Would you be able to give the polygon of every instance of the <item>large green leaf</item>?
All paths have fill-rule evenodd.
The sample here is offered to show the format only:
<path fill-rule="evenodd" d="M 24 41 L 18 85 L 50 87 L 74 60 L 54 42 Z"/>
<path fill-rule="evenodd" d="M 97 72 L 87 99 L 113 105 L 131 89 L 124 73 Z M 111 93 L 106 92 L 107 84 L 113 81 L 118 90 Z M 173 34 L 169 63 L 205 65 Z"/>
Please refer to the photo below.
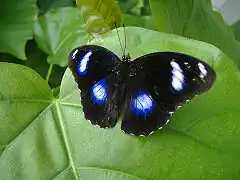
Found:
<path fill-rule="evenodd" d="M 154 18 L 156 26 L 160 31 L 175 34 L 210 43 L 221 49 L 224 52 L 230 57 L 240 66 L 240 43 L 235 41 L 233 33 L 229 27 L 225 24 L 220 15 L 213 11 L 211 3 L 211 0 L 181 0 L 183 1 L 175 0 L 150 0 L 150 5 L 152 10 L 152 14 Z"/>
<path fill-rule="evenodd" d="M 92 33 L 90 34 L 95 33 L 99 34 L 104 33 L 112 29 L 116 28 L 115 25 L 116 22 L 117 27 L 121 26 L 122 24 L 122 14 L 120 9 L 116 1 L 117 0 L 100 0 L 102 1 L 96 0 L 76 0 L 77 5 L 81 10 L 82 18 L 83 18 L 86 25 L 86 28 L 87 32 Z"/>
<path fill-rule="evenodd" d="M 240 143 L 240 123 L 239 118 L 240 114 L 239 99 L 240 83 L 239 72 L 233 62 L 218 49 L 211 45 L 173 35 L 166 34 L 139 28 L 126 28 L 128 36 L 127 44 L 129 52 L 134 58 L 153 51 L 173 51 L 184 52 L 207 61 L 217 71 L 217 79 L 212 89 L 206 93 L 196 97 L 176 112 L 167 126 L 148 137 L 137 137 L 123 133 L 120 129 L 120 121 L 113 129 L 104 129 L 94 126 L 84 119 L 80 102 L 79 91 L 69 70 L 67 70 L 61 84 L 61 91 L 59 99 L 54 99 L 51 94 L 51 90 L 41 77 L 28 68 L 14 64 L 0 63 L 0 83 L 5 85 L 0 89 L 1 100 L 0 107 L 0 155 L 0 179 L 42 179 L 87 179 L 101 180 L 112 179 L 116 180 L 129 179 L 166 179 L 170 180 L 177 179 L 218 179 L 222 180 L 229 179 L 240 179 L 240 164 L 239 159 Z M 115 31 L 105 34 L 102 38 L 101 44 L 121 56 L 121 49 L 116 41 L 117 37 Z M 124 31 L 120 29 L 120 36 Z"/>
<path fill-rule="evenodd" d="M 34 33 L 34 37 L 38 45 L 43 51 L 49 55 L 48 60 L 49 64 L 57 64 L 61 66 L 67 66 L 68 53 L 74 48 L 78 46 L 82 45 L 86 43 L 86 33 L 83 26 L 83 22 L 80 10 L 76 8 L 70 7 L 66 7 L 64 8 L 60 8 L 49 12 L 43 16 L 40 17 L 35 24 Z"/>
<path fill-rule="evenodd" d="M 7 1 L 1 1 L 0 10 L 0 52 L 4 52 L 9 53 L 23 60 L 26 60 L 25 51 L 25 47 L 27 40 L 32 39 L 33 34 L 34 16 L 37 16 L 36 0 L 27 0 L 29 1 L 23 0 L 9 0 Z"/>

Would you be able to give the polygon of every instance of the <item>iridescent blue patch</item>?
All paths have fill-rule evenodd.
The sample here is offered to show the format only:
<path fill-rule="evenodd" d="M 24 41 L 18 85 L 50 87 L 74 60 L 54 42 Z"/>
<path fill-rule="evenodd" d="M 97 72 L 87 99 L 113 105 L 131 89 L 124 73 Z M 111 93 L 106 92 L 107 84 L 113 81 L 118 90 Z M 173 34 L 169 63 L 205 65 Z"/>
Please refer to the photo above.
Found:
<path fill-rule="evenodd" d="M 77 73 L 80 75 L 84 75 L 87 73 L 88 63 L 89 65 L 90 56 L 92 55 L 92 51 L 90 49 L 82 58 L 78 63 L 77 66 Z"/>
<path fill-rule="evenodd" d="M 131 111 L 137 116 L 142 116 L 146 117 L 150 112 L 151 114 L 155 106 L 155 103 L 152 97 L 149 93 L 141 91 L 133 98 L 133 99 L 131 103 Z"/>
<path fill-rule="evenodd" d="M 91 91 L 91 99 L 92 99 L 94 104 L 98 104 L 100 106 L 104 104 L 107 99 L 107 87 L 106 80 L 105 78 L 103 79 L 95 84 L 95 85 L 92 86 Z"/>

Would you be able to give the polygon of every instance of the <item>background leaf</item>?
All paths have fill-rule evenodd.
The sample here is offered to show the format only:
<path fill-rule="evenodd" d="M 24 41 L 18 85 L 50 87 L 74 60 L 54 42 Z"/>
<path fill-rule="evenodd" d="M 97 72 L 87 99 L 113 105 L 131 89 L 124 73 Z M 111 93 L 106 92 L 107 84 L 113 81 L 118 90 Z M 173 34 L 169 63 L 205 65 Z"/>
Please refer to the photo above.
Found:
<path fill-rule="evenodd" d="M 48 72 L 49 66 L 50 66 L 47 62 L 47 54 L 44 53 L 39 49 L 34 40 L 31 40 L 27 42 L 26 46 L 26 50 L 27 60 L 25 61 L 21 61 L 17 58 L 8 54 L 4 53 L 0 53 L 0 62 L 9 62 L 23 65 L 29 67 L 33 69 L 38 73 L 45 79 Z M 48 83 L 53 88 L 59 86 L 60 86 L 61 80 L 66 69 L 67 68 L 62 68 L 58 66 L 54 66 Z"/>
<path fill-rule="evenodd" d="M 124 19 L 124 25 L 127 26 L 132 26 L 143 27 L 149 29 L 154 30 L 156 29 L 154 24 L 152 16 L 139 16 L 127 14 L 125 14 L 123 15 Z"/>
<path fill-rule="evenodd" d="M 184 1 L 172 0 L 167 1 L 165 0 L 150 0 L 150 5 L 152 10 L 152 14 L 156 25 L 159 30 L 163 32 L 171 33 L 210 43 L 221 49 L 224 52 L 240 66 L 240 43 L 234 40 L 234 36 L 231 30 L 224 22 L 221 17 L 219 13 L 213 11 L 212 6 L 210 0 L 182 0 Z"/>
<path fill-rule="evenodd" d="M 57 64 L 61 66 L 67 66 L 68 53 L 74 48 L 86 44 L 86 33 L 83 26 L 83 21 L 79 9 L 70 7 L 66 7 L 52 10 L 43 16 L 40 17 L 35 24 L 34 33 L 34 37 L 38 45 L 43 51 L 49 55 L 48 60 L 49 64 Z"/>
<path fill-rule="evenodd" d="M 39 10 L 39 14 L 42 15 L 48 12 L 49 10 L 58 8 L 68 6 L 75 6 L 75 0 L 38 0 L 37 3 Z"/>
<path fill-rule="evenodd" d="M 174 51 L 187 53 L 208 62 L 217 71 L 217 79 L 212 89 L 208 92 L 194 98 L 175 113 L 169 124 L 149 137 L 137 137 L 123 133 L 120 129 L 120 122 L 113 129 L 103 129 L 92 125 L 84 119 L 80 102 L 79 91 L 69 70 L 67 70 L 62 82 L 59 99 L 53 99 L 49 86 L 36 73 L 25 67 L 14 64 L 0 63 L 0 83 L 5 85 L 0 91 L 0 134 L 0 155 L 0 179 L 80 179 L 96 179 L 100 180 L 113 179 L 117 180 L 128 179 L 210 179 L 239 179 L 240 164 L 238 160 L 240 148 L 240 125 L 238 120 L 240 115 L 239 102 L 240 79 L 239 72 L 233 62 L 218 49 L 211 45 L 173 35 L 166 34 L 139 28 L 126 28 L 128 36 L 127 42 L 129 54 L 134 58 L 153 51 Z M 98 43 L 121 55 L 120 47 L 116 42 L 117 37 L 115 30 L 103 36 L 101 41 L 93 42 Z M 120 28 L 120 35 L 123 36 L 123 30 Z"/>
<path fill-rule="evenodd" d="M 118 3 L 120 8 L 123 13 L 127 14 L 131 14 L 140 15 L 140 11 L 142 6 L 143 6 L 143 0 L 131 0 L 133 1 L 125 0 L 118 0 Z"/>
<path fill-rule="evenodd" d="M 232 28 L 233 28 L 236 40 L 240 41 L 240 19 L 239 21 L 234 24 L 233 24 Z"/>
<path fill-rule="evenodd" d="M 9 53 L 15 56 L 20 59 L 25 60 L 26 60 L 25 51 L 25 47 L 27 40 L 32 39 L 33 33 L 34 16 L 38 15 L 37 14 L 37 12 L 36 1 L 34 0 L 17 0 L 19 1 L 13 0 L 10 0 L 1 2 L 0 11 L 0 52 L 4 52 Z"/>
<path fill-rule="evenodd" d="M 231 25 L 233 24 L 240 19 L 240 1 L 236 0 L 211 0 L 214 9 L 217 9 L 218 13 L 219 11 L 223 17 L 224 21 L 228 24 Z"/>
<path fill-rule="evenodd" d="M 118 27 L 122 25 L 123 20 L 121 11 L 116 1 L 117 0 L 100 0 L 102 1 L 96 0 L 76 0 L 77 5 L 81 10 L 82 17 L 84 20 L 85 25 L 86 23 L 86 28 L 87 32 L 91 33 L 97 33 L 99 34 L 104 33 L 110 30 L 115 28 L 114 22 L 115 23 L 116 21 L 117 27 Z"/>
<path fill-rule="evenodd" d="M 140 16 L 147 16 L 151 15 L 151 12 L 149 4 L 149 0 L 131 0 L 133 1 L 125 0 L 118 0 L 118 4 L 119 4 L 121 10 L 124 14 L 128 14 Z M 125 23 L 125 19 L 124 17 L 124 21 Z"/>
<path fill-rule="evenodd" d="M 35 41 L 34 42 L 33 40 L 28 42 L 26 47 L 27 61 L 25 61 L 24 65 L 29 67 L 33 69 L 37 72 L 38 72 L 45 80 L 47 75 L 49 67 L 50 66 L 47 61 L 47 54 L 43 53 L 38 47 Z M 49 82 L 50 87 L 54 88 L 55 87 L 60 86 L 61 82 L 61 80 L 66 69 L 58 66 L 54 66 L 52 70 L 50 78 L 48 84 Z"/>

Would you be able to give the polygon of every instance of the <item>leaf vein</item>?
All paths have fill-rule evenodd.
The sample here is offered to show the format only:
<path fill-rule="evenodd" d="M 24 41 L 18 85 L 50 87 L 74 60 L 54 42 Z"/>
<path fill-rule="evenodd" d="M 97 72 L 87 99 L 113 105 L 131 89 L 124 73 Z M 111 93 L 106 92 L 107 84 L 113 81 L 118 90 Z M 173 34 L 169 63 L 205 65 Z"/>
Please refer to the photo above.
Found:
<path fill-rule="evenodd" d="M 136 175 L 129 174 L 129 173 L 113 169 L 109 169 L 100 167 L 86 166 L 82 166 L 84 167 L 79 167 L 76 169 L 81 170 L 87 169 L 92 170 L 90 169 L 95 170 L 95 169 L 98 170 L 107 171 L 111 172 L 124 174 L 128 176 L 132 177 L 138 180 L 144 180 L 144 178 L 136 176 Z"/>
<path fill-rule="evenodd" d="M 6 147 L 3 152 L 1 156 L 1 158 L 3 158 L 5 153 L 6 153 L 9 148 L 12 147 L 13 144 L 19 139 L 22 134 L 23 134 L 37 122 L 39 122 L 36 120 L 40 119 L 40 117 L 54 104 L 51 104 L 47 107 L 41 112 L 39 114 L 26 128 L 21 131 L 21 133 L 20 133 L 13 139 L 7 144 L 9 145 L 5 145 Z"/>
<path fill-rule="evenodd" d="M 59 124 L 61 129 L 61 131 L 63 138 L 64 143 L 67 153 L 69 161 L 69 167 L 70 165 L 73 171 L 74 176 L 76 180 L 80 180 L 79 179 L 75 165 L 73 160 L 72 153 L 70 148 L 70 144 L 67 136 L 66 130 L 64 126 L 63 119 L 60 108 L 59 104 L 61 103 L 58 101 L 56 101 L 55 106 L 56 106 L 56 110 L 58 115 Z"/>
<path fill-rule="evenodd" d="M 195 140 L 208 148 L 214 149 L 220 152 L 231 155 L 233 157 L 239 157 L 239 155 L 235 153 L 229 151 L 225 149 L 221 148 L 216 145 L 212 143 L 211 144 L 211 145 L 208 143 L 202 140 L 196 135 L 192 134 L 191 132 L 187 132 L 181 129 L 176 128 L 172 127 L 165 127 L 168 128 L 173 131 L 181 133 L 191 138 L 195 139 Z"/>
<path fill-rule="evenodd" d="M 59 179 L 57 178 L 59 177 L 66 172 L 68 172 L 68 169 L 69 171 L 71 167 L 69 165 L 68 167 L 64 169 L 58 174 L 54 177 L 53 176 L 53 180 L 55 179 Z"/>

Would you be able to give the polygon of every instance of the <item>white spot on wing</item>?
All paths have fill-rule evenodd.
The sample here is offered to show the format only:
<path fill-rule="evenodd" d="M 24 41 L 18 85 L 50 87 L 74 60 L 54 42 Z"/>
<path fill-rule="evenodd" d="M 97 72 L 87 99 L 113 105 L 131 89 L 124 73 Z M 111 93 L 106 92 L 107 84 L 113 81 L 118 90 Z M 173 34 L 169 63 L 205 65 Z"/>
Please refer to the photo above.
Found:
<path fill-rule="evenodd" d="M 142 110 L 147 109 L 151 109 L 151 108 L 153 104 L 152 100 L 149 96 L 145 94 L 142 94 L 138 96 L 134 101 L 134 106 L 138 109 Z"/>
<path fill-rule="evenodd" d="M 75 59 L 75 57 L 78 51 L 78 49 L 77 49 L 73 52 L 72 57 L 72 59 Z"/>
<path fill-rule="evenodd" d="M 131 104 L 131 108 L 135 114 L 135 115 L 139 116 L 138 115 L 144 116 L 146 117 L 148 113 L 151 113 L 154 107 L 154 102 L 150 94 L 148 93 L 143 92 L 139 92 L 133 100 Z"/>
<path fill-rule="evenodd" d="M 86 73 L 87 68 L 90 58 L 91 54 L 92 56 L 92 51 L 91 50 L 87 52 L 82 58 L 78 67 L 78 71 L 80 75 L 85 75 Z"/>
<path fill-rule="evenodd" d="M 105 97 L 106 91 L 105 87 L 104 87 L 100 84 L 99 84 L 93 88 L 93 93 L 95 97 L 99 100 L 103 100 Z"/>
<path fill-rule="evenodd" d="M 105 78 L 95 84 L 91 89 L 91 98 L 93 101 L 95 105 L 95 103 L 98 104 L 100 106 L 104 104 L 107 98 L 107 93 L 106 80 Z"/>
<path fill-rule="evenodd" d="M 200 76 L 200 78 L 204 78 L 207 74 L 207 71 L 205 67 L 202 63 L 198 63 L 198 66 L 201 73 Z"/>
<path fill-rule="evenodd" d="M 177 63 L 173 61 L 170 62 L 172 63 L 170 63 L 173 68 L 173 69 L 182 71 L 181 68 L 178 63 Z"/>
<path fill-rule="evenodd" d="M 178 63 L 177 63 L 173 61 L 170 62 L 172 63 L 170 63 L 173 69 L 172 72 L 172 81 L 171 83 L 173 88 L 177 91 L 181 91 L 183 89 L 184 81 L 184 77 L 183 72 L 181 68 Z"/>

